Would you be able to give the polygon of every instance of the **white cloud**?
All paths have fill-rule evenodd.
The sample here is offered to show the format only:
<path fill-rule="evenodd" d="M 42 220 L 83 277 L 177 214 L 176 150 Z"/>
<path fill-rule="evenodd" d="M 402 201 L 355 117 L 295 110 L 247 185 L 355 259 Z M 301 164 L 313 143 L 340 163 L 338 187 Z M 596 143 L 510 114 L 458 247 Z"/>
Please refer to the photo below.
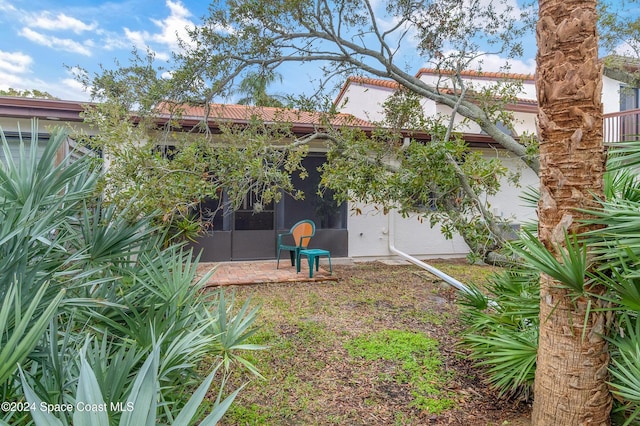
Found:
<path fill-rule="evenodd" d="M 18 9 L 4 1 L 0 0 L 0 11 L 6 12 L 7 18 L 23 24 L 25 26 L 17 33 L 21 36 L 34 43 L 56 50 L 64 51 L 91 57 L 95 43 L 91 40 L 78 40 L 68 37 L 56 37 L 50 34 L 54 32 L 60 32 L 71 35 L 77 35 L 87 32 L 101 33 L 98 22 L 88 23 L 62 12 L 57 13 L 49 11 L 32 12 L 26 9 Z"/>
<path fill-rule="evenodd" d="M 34 19 L 29 21 L 29 26 L 42 29 L 55 31 L 60 30 L 70 30 L 77 34 L 87 31 L 93 31 L 98 27 L 97 23 L 87 24 L 73 17 L 60 13 L 54 17 L 49 12 L 45 12 L 40 16 L 39 16 Z"/>
<path fill-rule="evenodd" d="M 85 90 L 83 85 L 77 78 L 79 74 L 83 72 L 80 68 L 73 67 L 65 71 L 66 76 L 61 77 L 60 79 L 48 82 L 41 90 L 45 90 L 55 96 L 65 100 L 86 101 L 90 101 L 90 94 Z"/>
<path fill-rule="evenodd" d="M 0 0 L 0 11 L 9 12 L 15 12 L 18 10 L 13 5 L 6 2 L 7 1 Z"/>
<path fill-rule="evenodd" d="M 12 88 L 18 90 L 38 90 L 49 91 L 48 83 L 38 78 L 34 77 L 31 68 L 34 62 L 32 57 L 22 52 L 9 52 L 0 50 L 0 89 L 5 90 Z"/>
<path fill-rule="evenodd" d="M 25 90 L 38 89 L 44 86 L 44 81 L 32 77 L 31 65 L 33 64 L 33 60 L 30 56 L 20 52 L 12 52 L 0 51 L 0 89 L 5 90 L 11 88 L 19 90 Z"/>
<path fill-rule="evenodd" d="M 7 90 L 11 88 L 18 90 L 33 90 L 36 86 L 32 82 L 32 80 L 26 79 L 22 76 L 17 75 L 0 69 L 0 90 Z"/>
<path fill-rule="evenodd" d="M 90 100 L 90 95 L 84 90 L 84 86 L 76 80 L 72 78 L 66 78 L 61 80 L 59 84 L 51 87 L 51 90 L 58 94 L 58 97 L 65 99 L 71 99 L 79 101 L 86 101 Z"/>
<path fill-rule="evenodd" d="M 505 72 L 523 74 L 534 74 L 536 67 L 535 58 L 521 59 L 506 58 L 495 54 L 491 54 L 483 52 L 476 52 L 475 58 L 466 64 L 465 69 L 474 71 L 493 72 Z M 450 50 L 443 53 L 443 57 L 454 59 L 461 54 L 457 51 Z M 424 68 L 433 68 L 433 63 L 424 64 Z"/>
<path fill-rule="evenodd" d="M 452 3 L 447 3 L 441 6 L 441 8 L 446 8 L 448 14 L 452 16 L 456 14 L 474 19 L 474 26 L 483 27 L 487 24 L 485 15 L 492 11 L 495 19 L 507 19 L 519 21 L 526 10 L 520 8 L 517 0 L 464 0 L 455 2 L 456 6 L 452 6 Z M 391 15 L 386 12 L 386 5 L 378 0 L 371 0 L 370 2 L 377 17 L 377 23 L 383 31 L 389 30 L 397 25 L 400 21 L 401 17 L 396 15 Z M 422 7 L 414 10 L 413 15 L 413 19 L 420 21 L 434 23 L 430 19 L 434 11 L 430 9 Z M 533 10 L 528 9 L 529 13 L 533 13 Z M 471 24 L 468 21 L 464 24 Z"/>
<path fill-rule="evenodd" d="M 493 54 L 486 54 L 471 64 L 471 67 L 477 69 L 482 69 L 482 71 L 494 71 L 492 72 L 506 71 L 511 73 L 530 74 L 535 74 L 536 65 L 535 58 L 525 60 L 515 59 L 509 59 Z"/>
<path fill-rule="evenodd" d="M 533 13 L 533 9 L 524 9 L 520 7 L 518 0 L 458 0 L 445 2 L 430 2 L 434 9 L 439 10 L 442 15 L 453 19 L 457 16 L 464 16 L 466 20 L 463 24 L 455 26 L 458 32 L 450 38 L 445 37 L 442 49 L 452 49 L 468 42 L 476 42 L 480 49 L 488 49 L 487 41 L 494 36 L 488 36 L 489 31 L 500 31 L 499 26 L 503 26 L 502 31 L 509 24 L 524 25 L 527 14 Z M 415 50 L 420 43 L 418 27 L 409 21 L 399 25 L 403 17 L 388 13 L 386 9 L 386 3 L 381 0 L 368 0 L 374 9 L 379 32 L 394 30 L 393 34 L 388 34 L 386 40 L 390 47 L 394 48 L 407 57 L 408 64 L 412 62 L 415 57 Z M 421 6 L 414 11 L 412 19 L 427 25 L 431 28 L 438 25 L 440 15 L 433 10 Z M 521 61 L 514 61 L 514 67 L 520 69 L 531 69 L 531 65 Z M 477 32 L 476 38 L 469 39 L 470 35 L 464 29 L 470 28 Z M 486 63 L 492 62 L 491 58 L 485 58 Z M 446 57 L 447 53 L 442 52 Z M 488 19 L 489 14 L 492 18 Z"/>
<path fill-rule="evenodd" d="M 6 90 L 10 88 L 18 90 L 41 90 L 61 99 L 68 100 L 85 101 L 89 101 L 90 97 L 88 93 L 84 91 L 82 84 L 70 76 L 59 80 L 44 80 L 16 71 L 11 71 L 5 72 L 5 68 L 0 68 L 0 90 Z M 4 53 L 0 52 L 0 59 Z M 69 71 L 67 75 L 73 75 Z"/>
<path fill-rule="evenodd" d="M 22 36 L 33 42 L 56 50 L 60 50 L 87 56 L 92 56 L 92 50 L 90 49 L 93 45 L 92 41 L 88 40 L 83 44 L 71 39 L 65 39 L 51 36 L 40 33 L 29 28 L 24 28 L 18 33 Z"/>
<path fill-rule="evenodd" d="M 166 45 L 176 50 L 178 46 L 177 42 L 178 38 L 183 39 L 187 38 L 187 28 L 194 28 L 194 23 L 189 18 L 191 14 L 180 1 L 174 2 L 167 0 L 167 4 L 172 14 L 163 21 L 153 20 L 154 24 L 162 28 L 162 32 L 154 36 L 154 40 Z"/>
<path fill-rule="evenodd" d="M 28 73 L 31 65 L 33 61 L 32 57 L 28 55 L 21 52 L 6 52 L 0 50 L 0 71 L 9 72 L 17 75 L 23 73 Z"/>
<path fill-rule="evenodd" d="M 614 53 L 617 55 L 630 57 L 635 58 L 639 58 L 640 48 L 640 41 L 633 39 L 625 41 L 620 44 L 615 48 Z"/>
<path fill-rule="evenodd" d="M 146 47 L 146 41 L 150 38 L 148 32 L 137 31 L 133 31 L 128 28 L 124 28 L 125 35 L 128 40 L 135 46 L 141 48 Z"/>
<path fill-rule="evenodd" d="M 98 33 L 101 37 L 102 48 L 108 51 L 121 50 L 121 49 L 130 50 L 131 46 L 130 41 L 119 33 L 99 31 Z"/>
<path fill-rule="evenodd" d="M 146 31 L 133 31 L 125 27 L 125 35 L 135 46 L 141 49 L 146 49 L 150 44 L 155 43 L 165 46 L 171 50 L 178 50 L 178 39 L 187 39 L 187 27 L 192 28 L 196 25 L 189 19 L 192 15 L 190 11 L 186 8 L 180 0 L 173 1 L 167 0 L 166 4 L 170 11 L 170 15 L 162 20 L 152 20 L 153 24 L 159 28 L 159 32 L 153 33 Z M 168 59 L 168 54 L 157 53 L 158 59 Z"/>
<path fill-rule="evenodd" d="M 482 10 L 487 10 L 490 6 L 494 9 L 496 13 L 500 14 L 507 13 L 507 17 L 514 19 L 519 19 L 524 10 L 519 7 L 517 0 L 502 0 L 498 1 L 494 0 L 480 0 L 477 6 L 474 5 L 475 1 L 470 0 L 466 0 L 464 5 L 468 8 L 472 8 L 476 7 Z"/>

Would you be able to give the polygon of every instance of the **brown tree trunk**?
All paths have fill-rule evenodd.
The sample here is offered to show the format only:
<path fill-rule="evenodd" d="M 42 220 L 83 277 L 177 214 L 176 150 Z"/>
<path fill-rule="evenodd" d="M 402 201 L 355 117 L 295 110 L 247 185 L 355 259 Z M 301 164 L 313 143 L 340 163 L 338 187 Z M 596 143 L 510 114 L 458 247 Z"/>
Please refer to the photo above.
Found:
<path fill-rule="evenodd" d="M 586 216 L 577 209 L 597 207 L 593 196 L 603 197 L 604 152 L 602 134 L 602 107 L 601 103 L 602 73 L 598 58 L 598 41 L 596 29 L 596 0 L 540 0 L 537 30 L 538 49 L 537 60 L 537 87 L 539 106 L 540 171 L 539 238 L 549 250 L 556 251 L 557 244 L 564 244 L 564 232 L 579 233 L 586 230 L 578 221 Z M 609 425 L 612 400 L 606 383 L 609 358 L 607 344 L 603 337 L 605 327 L 605 315 L 589 310 L 589 298 L 584 296 L 575 300 L 550 277 L 543 274 L 541 278 L 540 333 L 534 392 L 534 403 L 532 419 L 534 425 Z"/>

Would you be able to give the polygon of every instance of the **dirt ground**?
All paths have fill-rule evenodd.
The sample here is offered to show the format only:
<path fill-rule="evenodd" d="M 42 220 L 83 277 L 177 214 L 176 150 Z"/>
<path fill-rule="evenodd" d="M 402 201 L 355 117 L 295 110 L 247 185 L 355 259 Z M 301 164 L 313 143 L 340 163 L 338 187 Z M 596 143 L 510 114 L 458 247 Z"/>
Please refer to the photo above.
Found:
<path fill-rule="evenodd" d="M 414 266 L 393 266 L 373 262 L 346 266 L 335 266 L 338 281 L 306 283 L 264 284 L 238 287 L 233 290 L 240 302 L 250 296 L 252 304 L 260 304 L 259 330 L 253 338 L 254 343 L 268 345 L 269 349 L 252 353 L 247 356 L 261 372 L 265 379 L 259 379 L 246 372 L 232 377 L 228 385 L 229 389 L 247 383 L 223 421 L 225 425 L 508 425 L 524 426 L 529 424 L 530 405 L 499 399 L 483 380 L 483 370 L 472 363 L 458 342 L 463 331 L 454 290 Z M 455 407 L 437 415 L 414 407 L 411 386 L 394 379 L 399 366 L 390 361 L 367 361 L 350 356 L 344 345 L 349 339 L 382 330 L 403 330 L 422 333 L 438 341 L 446 383 L 444 391 L 455 399 Z M 434 265 L 463 282 L 480 281 L 493 271 L 490 267 L 469 265 L 464 262 L 434 261 Z"/>

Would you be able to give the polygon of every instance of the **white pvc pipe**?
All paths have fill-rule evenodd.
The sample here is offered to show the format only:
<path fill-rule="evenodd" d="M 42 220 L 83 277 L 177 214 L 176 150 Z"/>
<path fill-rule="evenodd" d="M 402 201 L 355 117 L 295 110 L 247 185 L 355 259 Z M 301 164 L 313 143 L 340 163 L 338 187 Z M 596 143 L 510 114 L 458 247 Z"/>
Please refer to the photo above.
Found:
<path fill-rule="evenodd" d="M 402 251 L 395 247 L 395 215 L 393 212 L 389 212 L 388 223 L 388 247 L 391 252 L 427 271 L 459 290 L 471 294 L 473 294 L 471 290 L 465 285 L 459 281 L 436 268 Z"/>

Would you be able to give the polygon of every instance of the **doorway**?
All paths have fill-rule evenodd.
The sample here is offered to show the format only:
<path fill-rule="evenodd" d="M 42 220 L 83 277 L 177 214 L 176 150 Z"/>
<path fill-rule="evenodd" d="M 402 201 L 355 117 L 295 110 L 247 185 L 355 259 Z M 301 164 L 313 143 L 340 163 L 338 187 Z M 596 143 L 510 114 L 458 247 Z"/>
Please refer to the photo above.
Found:
<path fill-rule="evenodd" d="M 231 256 L 232 260 L 250 260 L 275 258 L 276 254 L 276 242 L 275 211 L 273 202 L 263 206 L 258 200 L 255 194 L 251 193 L 245 196 L 240 208 L 233 213 L 233 230 L 231 240 Z"/>

